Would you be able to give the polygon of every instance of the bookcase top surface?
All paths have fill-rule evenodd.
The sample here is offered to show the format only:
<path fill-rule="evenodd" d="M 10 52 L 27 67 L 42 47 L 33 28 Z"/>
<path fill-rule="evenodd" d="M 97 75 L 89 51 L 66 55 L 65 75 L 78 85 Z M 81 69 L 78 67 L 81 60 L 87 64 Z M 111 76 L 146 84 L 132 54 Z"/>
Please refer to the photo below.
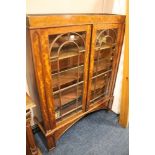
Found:
<path fill-rule="evenodd" d="M 100 13 L 66 13 L 64 14 L 28 14 L 26 15 L 27 19 L 27 27 L 30 29 L 42 28 L 53 27 L 63 26 L 76 25 L 92 24 L 107 23 L 124 23 L 125 21 L 125 15 L 112 14 Z"/>
<path fill-rule="evenodd" d="M 49 13 L 45 14 L 28 14 L 25 16 L 47 16 L 60 15 L 79 15 L 84 16 L 97 15 L 102 15 L 100 16 L 107 15 L 105 16 L 109 15 L 122 16 L 126 16 L 124 15 L 117 14 L 103 13 L 55 13 L 49 14 L 51 13 L 47 14 Z"/>

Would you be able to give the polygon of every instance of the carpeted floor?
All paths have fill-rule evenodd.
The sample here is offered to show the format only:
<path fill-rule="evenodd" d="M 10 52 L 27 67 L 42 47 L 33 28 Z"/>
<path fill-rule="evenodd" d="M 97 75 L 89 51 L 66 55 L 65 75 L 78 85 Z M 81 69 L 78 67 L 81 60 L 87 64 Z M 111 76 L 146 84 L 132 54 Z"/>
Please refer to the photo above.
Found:
<path fill-rule="evenodd" d="M 60 139 L 57 143 L 57 145 L 55 149 L 49 152 L 47 150 L 44 144 L 44 139 L 41 133 L 40 132 L 36 134 L 35 133 L 35 137 L 37 144 L 43 153 L 43 155 L 128 155 L 129 153 L 129 129 L 127 128 L 125 129 L 120 127 L 118 123 L 118 116 L 112 112 L 107 112 L 103 110 L 101 110 L 90 114 L 82 119 L 70 128 Z"/>

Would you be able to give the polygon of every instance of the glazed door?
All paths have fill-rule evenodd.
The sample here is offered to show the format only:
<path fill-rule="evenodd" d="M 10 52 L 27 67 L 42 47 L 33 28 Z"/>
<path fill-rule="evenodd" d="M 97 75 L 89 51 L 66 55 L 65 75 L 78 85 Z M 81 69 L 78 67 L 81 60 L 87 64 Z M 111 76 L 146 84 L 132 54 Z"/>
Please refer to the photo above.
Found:
<path fill-rule="evenodd" d="M 49 90 L 51 93 L 52 107 L 54 107 L 54 110 L 56 122 L 61 121 L 62 119 L 81 111 L 85 111 L 86 105 L 87 86 L 88 72 L 89 53 L 90 39 L 90 35 L 91 31 L 90 26 L 71 26 L 67 27 L 51 28 L 49 29 L 41 30 L 42 42 L 42 48 L 47 52 L 48 50 L 48 60 L 46 68 L 48 68 L 49 74 L 48 83 L 50 85 Z"/>
<path fill-rule="evenodd" d="M 89 82 L 88 89 L 88 93 L 87 104 L 88 108 L 99 102 L 102 102 L 111 97 L 111 91 L 113 83 L 117 64 L 117 60 L 119 56 L 119 41 L 121 34 L 121 25 L 119 24 L 105 24 L 101 25 L 94 25 L 92 35 L 92 44 L 90 58 Z"/>

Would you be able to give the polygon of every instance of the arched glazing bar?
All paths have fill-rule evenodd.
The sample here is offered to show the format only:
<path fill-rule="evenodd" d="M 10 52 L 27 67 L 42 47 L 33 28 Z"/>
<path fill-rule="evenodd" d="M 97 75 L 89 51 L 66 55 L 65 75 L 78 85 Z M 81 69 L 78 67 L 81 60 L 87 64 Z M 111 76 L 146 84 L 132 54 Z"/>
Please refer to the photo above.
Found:
<path fill-rule="evenodd" d="M 83 37 L 79 34 L 75 32 L 69 32 L 71 33 L 66 33 L 58 35 L 53 41 L 50 46 L 49 48 L 51 53 L 54 43 L 55 44 L 57 40 L 65 35 L 69 35 L 67 34 L 72 35 L 70 34 L 75 35 L 76 35 L 80 37 L 81 38 L 83 42 L 83 46 L 85 47 L 85 41 Z M 68 39 L 69 41 L 69 36 Z M 51 54 L 50 53 L 50 55 L 51 55 Z"/>
<path fill-rule="evenodd" d="M 60 116 L 62 115 L 61 113 L 62 101 L 63 103 L 62 98 L 62 91 L 66 90 L 67 88 L 67 87 L 63 89 L 61 89 L 61 85 L 60 82 L 61 84 L 60 74 L 61 70 L 60 72 L 60 64 L 61 66 L 60 61 L 61 55 L 63 52 L 62 48 L 66 46 L 64 45 L 69 45 L 71 44 L 75 46 L 76 46 L 77 50 L 75 53 L 76 53 L 75 56 L 77 56 L 77 65 L 76 69 L 77 69 L 76 89 L 76 103 L 78 106 L 79 98 L 79 92 L 78 94 L 79 84 L 80 75 L 79 71 L 80 72 L 79 68 L 80 62 L 80 45 L 85 48 L 85 42 L 83 37 L 79 34 L 75 32 L 71 32 L 69 33 L 61 34 L 55 37 L 53 41 L 52 42 L 49 47 L 50 51 L 50 57 L 51 55 L 52 49 L 54 45 L 61 37 L 65 36 L 67 38 L 66 41 L 63 42 L 59 47 L 56 52 L 57 53 L 57 57 L 56 57 L 55 61 L 57 61 L 57 73 L 58 77 L 57 75 L 58 83 L 57 82 L 58 86 L 58 90 L 57 92 L 59 95 L 59 102 L 60 112 Z M 78 41 L 79 39 L 81 40 L 80 43 L 74 38 L 69 37 L 73 35 L 76 36 L 78 36 Z M 73 86 L 68 86 L 68 89 L 72 87 Z M 74 85 L 75 87 L 75 84 Z"/>
<path fill-rule="evenodd" d="M 112 48 L 112 44 L 114 44 L 116 39 L 116 31 L 113 29 L 109 29 L 107 30 L 103 30 L 98 33 L 96 40 L 96 47 L 98 47 L 97 56 L 97 62 L 95 68 L 95 76 L 97 76 L 98 72 L 99 60 L 102 46 L 107 44 L 111 46 L 109 48 L 111 52 Z M 97 78 L 94 78 L 94 88 L 93 88 L 94 90 L 92 96 L 93 94 L 93 98 L 95 98 L 96 92 Z M 105 93 L 107 93 L 107 88 L 106 91 Z M 107 76 L 107 74 L 104 75 Z M 112 37 L 111 35 L 112 33 Z M 107 41 L 108 39 L 108 43 Z"/>

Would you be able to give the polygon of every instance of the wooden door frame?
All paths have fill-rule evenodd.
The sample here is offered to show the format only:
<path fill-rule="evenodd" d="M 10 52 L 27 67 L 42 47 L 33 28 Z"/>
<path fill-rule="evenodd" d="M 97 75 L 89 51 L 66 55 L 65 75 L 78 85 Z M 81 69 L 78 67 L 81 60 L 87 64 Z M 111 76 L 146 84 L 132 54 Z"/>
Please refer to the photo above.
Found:
<path fill-rule="evenodd" d="M 94 58 L 96 42 L 96 34 L 97 30 L 107 29 L 111 29 L 116 28 L 118 29 L 118 33 L 117 42 L 118 43 L 117 50 L 116 58 L 113 64 L 112 73 L 112 78 L 110 82 L 109 91 L 109 92 L 106 98 L 111 98 L 109 103 L 107 102 L 108 103 L 107 107 L 111 109 L 111 101 L 113 98 L 113 92 L 115 84 L 116 78 L 118 67 L 119 62 L 120 58 L 122 41 L 123 41 L 122 37 L 124 34 L 124 24 L 118 23 L 109 23 L 107 24 L 94 24 L 93 27 L 92 32 L 91 49 L 90 60 L 89 75 L 88 86 L 87 105 L 87 109 L 89 109 L 90 105 L 91 85 L 92 81 L 91 80 L 93 75 L 94 63 Z"/>
<path fill-rule="evenodd" d="M 122 91 L 121 104 L 120 109 L 119 124 L 123 127 L 128 127 L 129 108 L 129 2 L 130 1 L 126 0 L 126 16 L 125 33 L 125 43 L 124 58 L 124 62 L 123 66 L 124 64 L 123 74 L 122 87 Z"/>
<path fill-rule="evenodd" d="M 56 124 L 55 112 L 54 107 L 55 107 L 53 94 L 52 91 L 52 84 L 53 86 L 51 75 L 52 69 L 50 65 L 49 58 L 49 52 L 48 54 L 49 48 L 48 44 L 49 46 L 48 36 L 50 35 L 63 34 L 71 32 L 86 32 L 85 48 L 86 48 L 85 56 L 84 60 L 84 85 L 83 90 L 82 107 L 84 113 L 85 111 L 86 104 L 87 88 L 88 71 L 89 53 L 90 40 L 91 26 L 89 25 L 79 25 L 81 26 L 76 26 L 58 27 L 52 28 L 40 29 L 41 43 L 42 52 L 44 53 L 43 62 L 46 66 L 44 69 L 46 71 L 47 69 L 46 76 L 46 80 L 44 81 L 48 82 L 48 83 L 45 90 L 46 96 L 50 98 L 47 103 L 47 105 L 49 105 L 51 109 L 49 113 L 50 115 L 50 119 L 54 127 L 51 129 L 55 128 Z M 45 59 L 45 55 L 47 56 Z"/>

